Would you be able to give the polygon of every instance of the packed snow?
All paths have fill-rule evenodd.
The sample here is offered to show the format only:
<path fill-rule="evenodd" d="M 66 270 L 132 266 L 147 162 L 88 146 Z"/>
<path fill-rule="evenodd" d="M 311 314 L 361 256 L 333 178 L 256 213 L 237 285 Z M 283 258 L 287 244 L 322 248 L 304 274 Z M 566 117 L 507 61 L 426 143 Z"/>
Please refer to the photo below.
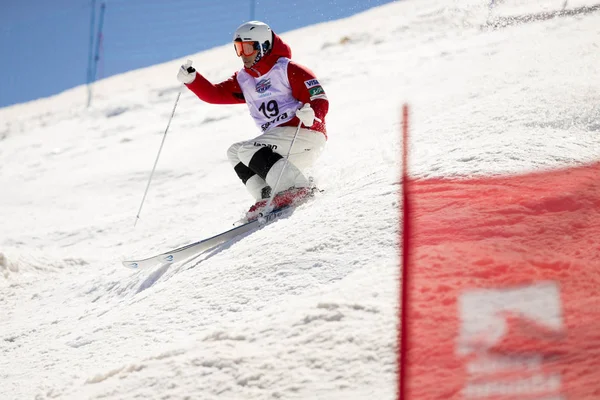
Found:
<path fill-rule="evenodd" d="M 259 135 L 244 105 L 221 106 L 205 104 L 185 89 L 181 96 L 138 224 L 132 226 L 180 86 L 175 77 L 182 59 L 106 79 L 95 84 L 93 106 L 86 108 L 87 88 L 79 87 L 46 99 L 0 109 L 0 323 L 0 378 L 2 399 L 393 399 L 396 394 L 396 351 L 399 275 L 400 106 L 407 101 L 411 107 L 411 173 L 420 177 L 504 174 L 586 163 L 600 158 L 600 13 L 592 8 L 597 0 L 504 0 L 490 9 L 484 0 L 402 0 L 347 18 L 280 34 L 291 45 L 294 59 L 317 73 L 330 100 L 327 147 L 311 174 L 324 192 L 288 217 L 187 263 L 133 271 L 120 265 L 125 258 L 150 256 L 230 229 L 253 202 L 225 158 L 229 144 Z M 212 82 L 225 79 L 242 66 L 230 43 L 189 57 Z M 563 9 L 587 6 L 591 11 L 501 26 L 492 22 L 496 19 Z"/>

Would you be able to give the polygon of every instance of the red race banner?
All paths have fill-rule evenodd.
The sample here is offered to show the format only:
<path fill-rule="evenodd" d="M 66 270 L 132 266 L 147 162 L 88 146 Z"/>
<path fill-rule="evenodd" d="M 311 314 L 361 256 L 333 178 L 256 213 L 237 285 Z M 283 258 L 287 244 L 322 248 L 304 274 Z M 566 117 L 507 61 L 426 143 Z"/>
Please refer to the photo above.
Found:
<path fill-rule="evenodd" d="M 510 176 L 469 179 L 412 179 L 405 168 L 403 175 L 402 241 L 403 245 L 399 371 L 399 397 L 403 400 L 463 399 L 492 400 L 600 400 L 600 162 L 568 168 Z M 408 129 L 408 109 L 404 108 L 404 139 Z"/>

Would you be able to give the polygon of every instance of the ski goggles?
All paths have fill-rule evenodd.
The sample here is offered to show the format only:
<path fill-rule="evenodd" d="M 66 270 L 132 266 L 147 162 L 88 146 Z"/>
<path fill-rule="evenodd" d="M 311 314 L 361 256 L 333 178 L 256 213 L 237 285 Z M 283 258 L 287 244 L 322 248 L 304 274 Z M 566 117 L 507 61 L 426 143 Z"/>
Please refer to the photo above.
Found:
<path fill-rule="evenodd" d="M 234 41 L 234 46 L 236 53 L 238 57 L 245 56 L 250 56 L 254 54 L 258 49 L 258 42 L 252 41 Z"/>

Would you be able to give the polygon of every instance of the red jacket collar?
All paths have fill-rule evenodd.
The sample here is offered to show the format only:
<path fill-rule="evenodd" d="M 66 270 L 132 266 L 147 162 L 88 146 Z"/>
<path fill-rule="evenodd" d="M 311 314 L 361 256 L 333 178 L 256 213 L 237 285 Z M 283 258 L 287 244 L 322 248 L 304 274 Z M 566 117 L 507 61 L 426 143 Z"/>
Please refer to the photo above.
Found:
<path fill-rule="evenodd" d="M 258 77 L 267 73 L 274 66 L 278 59 L 282 57 L 291 58 L 292 54 L 291 49 L 278 35 L 273 32 L 273 46 L 268 55 L 262 57 L 256 64 L 249 68 L 244 67 L 244 70 L 253 77 Z"/>

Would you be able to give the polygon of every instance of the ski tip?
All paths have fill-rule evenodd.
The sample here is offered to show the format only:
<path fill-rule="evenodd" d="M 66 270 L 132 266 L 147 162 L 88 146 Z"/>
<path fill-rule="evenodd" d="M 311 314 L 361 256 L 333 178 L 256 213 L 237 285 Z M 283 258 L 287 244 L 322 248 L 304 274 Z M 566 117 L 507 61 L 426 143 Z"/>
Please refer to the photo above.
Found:
<path fill-rule="evenodd" d="M 131 269 L 139 269 L 139 263 L 130 261 L 123 261 L 122 264 L 124 266 Z"/>

